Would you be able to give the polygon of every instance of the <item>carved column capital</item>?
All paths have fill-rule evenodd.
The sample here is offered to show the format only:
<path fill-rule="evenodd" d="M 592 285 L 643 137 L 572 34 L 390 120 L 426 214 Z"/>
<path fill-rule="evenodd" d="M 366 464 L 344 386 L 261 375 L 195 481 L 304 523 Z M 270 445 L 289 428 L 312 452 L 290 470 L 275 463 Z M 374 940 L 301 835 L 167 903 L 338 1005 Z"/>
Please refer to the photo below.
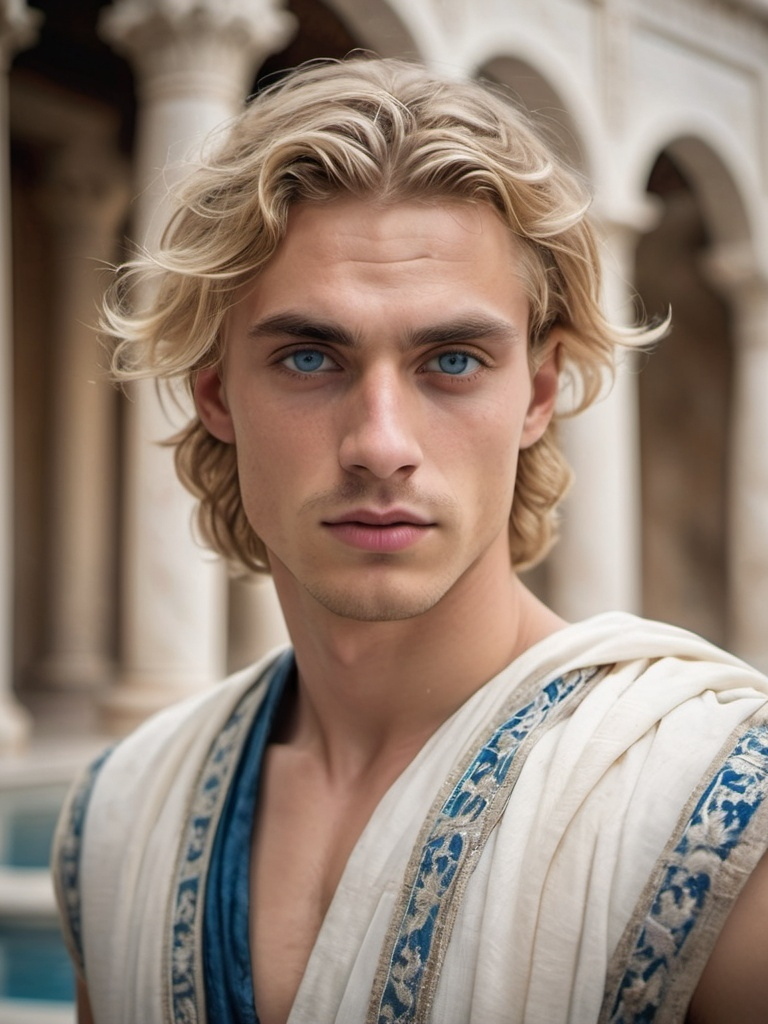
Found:
<path fill-rule="evenodd" d="M 648 193 L 606 197 L 597 197 L 591 211 L 592 218 L 603 231 L 606 236 L 617 239 L 622 238 L 635 245 L 639 237 L 653 230 L 657 225 L 662 213 L 663 204 L 655 195 Z"/>
<path fill-rule="evenodd" d="M 139 87 L 146 96 L 194 96 L 200 93 L 202 79 L 206 79 L 205 92 L 218 91 L 235 95 L 238 103 L 250 87 L 253 70 L 270 54 L 282 48 L 296 29 L 296 19 L 284 7 L 285 0 L 116 0 L 102 12 L 99 23 L 100 34 L 117 50 L 129 58 L 139 73 Z"/>
<path fill-rule="evenodd" d="M 24 0 L 0 0 L 0 61 L 6 70 L 15 52 L 28 47 L 35 41 L 37 34 L 37 28 L 43 16 L 40 11 L 28 8 Z"/>

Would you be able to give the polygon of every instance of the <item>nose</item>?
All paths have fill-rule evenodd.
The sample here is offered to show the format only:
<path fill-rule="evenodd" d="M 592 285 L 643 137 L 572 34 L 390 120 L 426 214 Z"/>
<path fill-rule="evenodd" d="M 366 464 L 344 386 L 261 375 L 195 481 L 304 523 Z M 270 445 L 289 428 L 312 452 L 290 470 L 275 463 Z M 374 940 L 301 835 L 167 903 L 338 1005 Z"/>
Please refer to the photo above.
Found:
<path fill-rule="evenodd" d="M 368 371 L 341 400 L 346 403 L 338 458 L 343 469 L 359 475 L 368 475 L 384 480 L 397 475 L 407 477 L 421 464 L 423 456 L 417 437 L 418 414 L 416 394 L 399 377 L 395 368 L 380 366 Z"/>

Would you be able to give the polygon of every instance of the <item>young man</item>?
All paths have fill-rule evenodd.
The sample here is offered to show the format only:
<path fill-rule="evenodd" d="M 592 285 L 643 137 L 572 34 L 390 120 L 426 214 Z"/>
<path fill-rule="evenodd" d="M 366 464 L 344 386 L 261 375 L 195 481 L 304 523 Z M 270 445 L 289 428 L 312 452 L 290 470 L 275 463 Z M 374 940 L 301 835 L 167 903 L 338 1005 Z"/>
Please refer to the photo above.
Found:
<path fill-rule="evenodd" d="M 728 1024 L 764 1021 L 768 1002 L 768 784 L 767 680 L 691 634 L 618 613 L 569 626 L 532 596 L 516 572 L 541 558 L 553 540 L 553 514 L 568 477 L 554 440 L 555 403 L 563 374 L 575 378 L 584 406 L 595 397 L 616 344 L 648 340 L 653 332 L 618 332 L 600 314 L 597 260 L 581 185 L 555 159 L 519 113 L 479 85 L 442 82 L 419 68 L 389 61 L 356 60 L 305 68 L 259 97 L 235 124 L 220 155 L 190 178 L 160 254 L 132 267 L 154 298 L 140 313 L 111 308 L 118 375 L 187 379 L 198 415 L 176 440 L 179 474 L 200 499 L 200 525 L 214 548 L 242 568 L 272 571 L 293 647 L 151 720 L 90 770 L 62 815 L 54 864 L 66 931 L 79 972 L 81 1021 L 285 1024 L 388 1022 L 575 1024 L 644 1021 Z"/>

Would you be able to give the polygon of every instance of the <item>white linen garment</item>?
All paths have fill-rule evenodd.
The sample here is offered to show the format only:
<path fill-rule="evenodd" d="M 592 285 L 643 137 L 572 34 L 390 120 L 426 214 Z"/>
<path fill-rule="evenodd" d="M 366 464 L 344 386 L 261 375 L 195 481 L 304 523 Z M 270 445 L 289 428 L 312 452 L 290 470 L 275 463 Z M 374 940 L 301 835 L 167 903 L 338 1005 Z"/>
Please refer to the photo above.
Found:
<path fill-rule="evenodd" d="M 744 664 L 688 632 L 613 612 L 567 627 L 528 650 L 478 691 L 437 731 L 383 797 L 349 858 L 301 982 L 288 1024 L 380 1024 L 391 1021 L 448 1024 L 628 1024 L 636 1019 L 679 1024 L 721 926 L 735 898 L 768 844 L 768 680 Z M 161 713 L 116 747 L 74 790 L 59 822 L 54 857 L 56 883 L 70 949 L 83 963 L 96 1024 L 220 1024 L 205 1008 L 220 979 L 206 978 L 202 945 L 227 941 L 206 928 L 205 897 L 216 832 L 242 753 L 252 742 L 255 720 L 285 655 L 239 673 L 215 690 Z"/>

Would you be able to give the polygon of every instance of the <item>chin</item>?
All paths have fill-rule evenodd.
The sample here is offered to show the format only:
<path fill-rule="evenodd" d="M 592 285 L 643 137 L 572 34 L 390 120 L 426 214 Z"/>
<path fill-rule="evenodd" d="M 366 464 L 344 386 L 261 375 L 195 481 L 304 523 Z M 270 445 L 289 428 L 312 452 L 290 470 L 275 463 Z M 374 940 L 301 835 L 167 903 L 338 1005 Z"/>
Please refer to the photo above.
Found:
<path fill-rule="evenodd" d="M 445 594 L 445 590 L 424 592 L 396 593 L 356 593 L 350 589 L 343 591 L 327 588 L 307 586 L 307 591 L 316 601 L 333 614 L 343 618 L 363 622 L 390 622 L 407 620 L 424 614 L 432 609 Z"/>

